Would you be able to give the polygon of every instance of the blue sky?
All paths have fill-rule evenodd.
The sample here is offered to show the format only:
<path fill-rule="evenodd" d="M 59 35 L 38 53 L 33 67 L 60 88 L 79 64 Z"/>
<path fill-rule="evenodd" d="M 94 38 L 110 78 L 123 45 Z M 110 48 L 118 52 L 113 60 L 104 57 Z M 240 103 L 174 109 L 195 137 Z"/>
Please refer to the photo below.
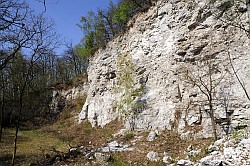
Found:
<path fill-rule="evenodd" d="M 104 9 L 108 7 L 110 0 L 46 0 L 46 14 L 45 12 L 46 17 L 50 18 L 54 20 L 56 24 L 56 29 L 59 34 L 63 37 L 65 38 L 66 42 L 70 43 L 71 41 L 74 45 L 79 42 L 83 35 L 82 31 L 80 29 L 76 24 L 79 23 L 81 16 L 85 16 L 86 15 L 88 11 L 92 10 L 94 11 L 99 8 Z M 38 2 L 38 0 L 28 0 L 26 1 L 30 4 L 31 8 L 35 10 L 35 12 L 42 12 L 44 9 L 43 4 Z M 67 47 L 63 46 L 57 50 L 58 53 L 62 53 L 65 48 Z M 113 0 L 111 1 L 115 2 L 118 0 Z"/>

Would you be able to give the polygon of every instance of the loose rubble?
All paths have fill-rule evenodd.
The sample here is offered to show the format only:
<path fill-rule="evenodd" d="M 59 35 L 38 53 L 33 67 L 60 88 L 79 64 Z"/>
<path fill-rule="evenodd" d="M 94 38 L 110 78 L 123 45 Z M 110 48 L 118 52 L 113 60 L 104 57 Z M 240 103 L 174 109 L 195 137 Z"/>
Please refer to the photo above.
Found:
<path fill-rule="evenodd" d="M 117 142 L 118 141 L 115 141 L 108 143 L 109 144 L 105 147 L 101 148 L 101 152 L 115 152 L 128 151 L 132 151 L 135 149 L 133 148 L 129 148 L 129 145 L 123 145 Z"/>
<path fill-rule="evenodd" d="M 218 142 L 213 143 L 213 147 L 217 147 L 212 149 L 214 150 L 210 152 L 210 155 L 205 157 L 200 160 L 200 165 L 203 166 L 207 165 L 212 166 L 221 165 L 240 166 L 245 166 L 250 165 L 250 138 L 243 138 L 235 140 L 236 139 L 230 140 L 232 139 L 228 140 L 224 139 L 218 140 L 219 142 L 223 141 L 221 144 L 217 144 Z"/>
<path fill-rule="evenodd" d="M 130 148 L 129 145 L 123 145 L 117 142 L 118 141 L 115 141 L 108 143 L 108 145 L 104 147 L 98 148 L 96 149 L 82 146 L 78 147 L 73 147 L 68 150 L 68 152 L 62 152 L 54 150 L 54 155 L 45 154 L 45 160 L 29 164 L 32 166 L 41 166 L 46 165 L 61 164 L 73 161 L 77 159 L 77 158 L 81 158 L 85 160 L 84 164 L 88 163 L 106 165 L 110 162 L 113 162 L 114 160 L 110 152 L 112 152 L 133 151 L 134 149 L 135 148 Z"/>
<path fill-rule="evenodd" d="M 250 138 L 249 136 L 243 137 L 245 136 L 237 136 L 237 138 L 232 138 L 232 136 L 230 137 L 225 137 L 216 141 L 211 145 L 207 148 L 208 155 L 204 157 L 197 163 L 192 162 L 189 160 L 179 160 L 176 165 L 183 166 L 234 166 L 249 166 L 250 164 Z M 193 151 L 191 148 L 188 154 Z"/>

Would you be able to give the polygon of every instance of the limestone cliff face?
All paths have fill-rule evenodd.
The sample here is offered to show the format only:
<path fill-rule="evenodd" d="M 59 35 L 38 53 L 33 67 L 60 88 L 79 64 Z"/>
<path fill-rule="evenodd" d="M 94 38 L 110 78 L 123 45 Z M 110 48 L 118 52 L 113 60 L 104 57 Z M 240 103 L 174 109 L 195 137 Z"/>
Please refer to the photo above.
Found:
<path fill-rule="evenodd" d="M 86 82 L 82 81 L 81 82 L 75 85 L 73 85 L 69 87 L 66 86 L 62 87 L 55 87 L 52 91 L 52 98 L 51 102 L 49 106 L 52 114 L 59 116 L 59 115 L 67 105 L 68 104 L 72 102 L 73 100 L 78 99 L 84 97 L 87 93 L 88 86 Z"/>
<path fill-rule="evenodd" d="M 90 121 L 93 126 L 104 126 L 119 117 L 125 120 L 125 126 L 138 130 L 165 129 L 178 131 L 184 137 L 194 136 L 199 137 L 209 137 L 212 133 L 211 121 L 209 115 L 207 96 L 192 82 L 192 78 L 196 78 L 197 84 L 209 85 L 209 78 L 212 78 L 214 88 L 212 88 L 213 100 L 213 106 L 218 131 L 222 134 L 241 124 L 246 124 L 250 113 L 250 103 L 234 74 L 234 70 L 246 89 L 250 94 L 250 60 L 249 55 L 250 51 L 249 42 L 246 32 L 242 29 L 247 28 L 248 16 L 246 3 L 238 3 L 232 0 L 197 0 L 193 1 L 181 0 L 160 0 L 145 13 L 139 14 L 130 21 L 128 31 L 124 34 L 117 37 L 107 45 L 105 49 L 100 49 L 90 61 L 88 72 L 89 88 L 87 94 L 87 100 L 79 116 L 79 122 L 86 120 Z M 237 11 L 241 16 L 232 21 Z M 211 77 L 207 77 L 211 68 Z M 200 77 L 203 82 L 198 82 Z"/>

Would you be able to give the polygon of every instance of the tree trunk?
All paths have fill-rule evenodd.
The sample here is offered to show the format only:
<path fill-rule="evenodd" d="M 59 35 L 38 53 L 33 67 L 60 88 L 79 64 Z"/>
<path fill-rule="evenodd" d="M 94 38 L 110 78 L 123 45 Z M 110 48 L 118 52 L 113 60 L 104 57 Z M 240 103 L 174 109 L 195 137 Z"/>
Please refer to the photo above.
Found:
<path fill-rule="evenodd" d="M 216 124 L 215 120 L 213 107 L 212 102 L 213 101 L 209 101 L 209 107 L 210 111 L 209 114 L 211 121 L 213 133 L 214 139 L 217 140 L 218 139 L 217 134 Z"/>
<path fill-rule="evenodd" d="M 212 76 L 212 67 L 211 60 L 207 61 L 210 63 L 208 65 L 209 69 L 208 67 L 209 80 L 208 95 L 209 107 L 210 111 L 209 113 L 211 121 L 212 127 L 214 138 L 216 140 L 217 140 L 217 136 L 216 125 L 214 114 L 213 105 L 213 90 L 214 86 Z"/>
<path fill-rule="evenodd" d="M 231 56 L 231 54 L 228 50 L 227 52 L 228 56 L 231 67 L 232 67 L 233 73 L 234 74 L 236 78 L 243 90 L 248 100 L 250 101 L 250 97 L 246 88 L 244 84 L 239 77 L 239 75 L 237 73 L 236 69 L 234 67 L 233 62 Z M 250 15 L 249 16 L 250 18 Z"/>
<path fill-rule="evenodd" d="M 18 120 L 16 126 L 15 136 L 14 143 L 14 147 L 12 159 L 12 166 L 16 165 L 15 164 L 16 155 L 17 143 L 18 134 L 20 121 L 20 116 L 18 116 Z M 21 107 L 19 111 L 22 109 Z"/>
<path fill-rule="evenodd" d="M 24 84 L 20 92 L 19 104 L 20 106 L 18 114 L 18 119 L 16 125 L 15 137 L 14 142 L 14 147 L 12 159 L 12 166 L 16 165 L 15 164 L 16 154 L 17 145 L 18 133 L 20 124 L 21 116 L 23 108 L 23 95 L 26 88 L 27 83 L 28 79 L 28 75 L 27 73 Z"/>
<path fill-rule="evenodd" d="M 4 105 L 5 107 L 4 101 L 5 103 L 4 98 L 4 94 L 2 94 L 2 98 L 1 109 L 0 122 L 0 143 L 2 141 L 2 137 L 3 125 L 3 119 Z"/>
<path fill-rule="evenodd" d="M 246 0 L 247 6 L 248 20 L 248 36 L 250 39 L 250 0 Z"/>

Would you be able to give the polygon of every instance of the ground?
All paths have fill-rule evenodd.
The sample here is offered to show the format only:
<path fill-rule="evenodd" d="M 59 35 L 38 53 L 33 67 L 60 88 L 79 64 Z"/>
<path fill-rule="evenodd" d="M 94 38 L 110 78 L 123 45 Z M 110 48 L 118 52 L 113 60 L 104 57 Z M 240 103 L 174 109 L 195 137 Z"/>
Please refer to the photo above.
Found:
<path fill-rule="evenodd" d="M 153 166 L 164 165 L 163 161 L 153 162 L 148 161 L 146 157 L 148 152 L 153 151 L 157 152 L 162 160 L 164 154 L 172 157 L 171 162 L 175 163 L 179 158 L 185 158 L 187 149 L 190 144 L 199 149 L 202 149 L 202 153 L 198 157 L 191 159 L 194 161 L 202 157 L 206 154 L 206 148 L 211 142 L 211 140 L 181 140 L 177 133 L 169 131 L 160 131 L 160 135 L 152 142 L 147 141 L 147 137 L 150 131 L 141 132 L 137 131 L 128 131 L 121 135 L 115 136 L 113 135 L 122 129 L 122 122 L 118 120 L 102 128 L 92 128 L 89 122 L 84 122 L 81 124 L 77 124 L 75 117 L 80 108 L 76 101 L 72 103 L 62 113 L 60 117 L 56 122 L 49 124 L 45 124 L 41 127 L 37 129 L 31 128 L 21 128 L 18 136 L 17 153 L 17 165 L 29 165 L 38 161 L 44 160 L 46 155 L 52 155 L 59 152 L 67 152 L 70 147 L 77 147 L 82 146 L 97 149 L 105 146 L 110 142 L 115 140 L 122 144 L 126 144 L 135 149 L 134 151 L 118 152 L 117 153 L 111 152 L 110 154 L 113 160 L 108 164 L 112 166 L 119 165 L 119 166 L 126 165 L 148 165 Z M 12 128 L 5 128 L 3 132 L 3 139 L 0 143 L 0 165 L 10 165 L 13 148 L 14 134 L 15 130 Z M 82 165 L 86 161 L 80 157 L 67 161 L 67 165 Z M 56 165 L 62 165 L 66 162 L 62 162 Z M 96 165 L 100 165 L 97 162 Z"/>

